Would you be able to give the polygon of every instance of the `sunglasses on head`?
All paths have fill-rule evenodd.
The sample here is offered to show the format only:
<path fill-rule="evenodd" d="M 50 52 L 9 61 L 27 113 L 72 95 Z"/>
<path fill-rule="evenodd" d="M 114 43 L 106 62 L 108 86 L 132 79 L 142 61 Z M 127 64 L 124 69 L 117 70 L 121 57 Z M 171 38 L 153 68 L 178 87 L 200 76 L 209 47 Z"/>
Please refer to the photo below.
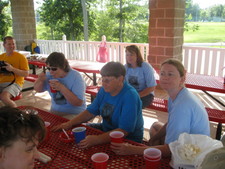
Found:
<path fill-rule="evenodd" d="M 47 67 L 46 69 L 50 71 L 51 70 L 52 71 L 56 71 L 58 69 L 55 67 Z"/>

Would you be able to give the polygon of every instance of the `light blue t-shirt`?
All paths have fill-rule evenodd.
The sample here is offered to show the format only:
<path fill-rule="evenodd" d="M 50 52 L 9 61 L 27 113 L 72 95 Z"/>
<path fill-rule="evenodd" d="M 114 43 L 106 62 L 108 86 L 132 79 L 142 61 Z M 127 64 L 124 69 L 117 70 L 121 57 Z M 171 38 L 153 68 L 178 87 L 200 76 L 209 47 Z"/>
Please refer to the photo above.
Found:
<path fill-rule="evenodd" d="M 171 98 L 169 98 L 168 105 L 168 110 L 169 114 L 168 118 L 168 122 L 166 130 L 166 134 L 165 143 L 168 144 L 177 140 L 180 134 L 185 132 L 189 134 L 200 134 L 210 136 L 210 129 L 207 111 L 202 103 L 194 94 L 190 92 L 184 87 L 179 93 L 174 101 L 173 102 Z"/>
<path fill-rule="evenodd" d="M 152 66 L 148 63 L 147 62 L 143 62 L 141 66 L 142 67 L 131 68 L 130 66 L 129 68 L 127 64 L 125 64 L 126 71 L 126 75 L 125 78 L 127 82 L 131 85 L 139 92 L 149 87 L 153 87 L 157 85 L 154 74 L 154 70 Z M 151 93 L 154 94 L 154 92 Z"/>
<path fill-rule="evenodd" d="M 110 131 L 115 129 L 118 128 L 122 129 L 129 133 L 127 137 L 125 138 L 138 142 L 142 142 L 143 136 L 143 125 L 142 106 L 140 98 L 136 90 L 132 87 L 126 82 L 124 82 L 124 85 L 120 93 L 115 96 L 111 96 L 110 93 L 106 92 L 105 91 L 103 87 L 99 90 L 97 96 L 91 105 L 88 106 L 87 110 L 91 113 L 95 115 L 100 115 L 103 119 L 102 125 L 104 133 L 105 132 Z"/>
<path fill-rule="evenodd" d="M 53 78 L 48 71 L 46 74 L 46 76 L 47 78 L 44 84 L 44 91 L 48 91 L 51 97 L 51 110 L 59 112 L 62 112 L 72 114 L 78 114 L 86 109 L 86 105 L 85 92 L 86 86 L 84 81 L 82 77 L 78 71 L 71 69 L 70 70 L 67 75 L 63 78 L 57 78 L 58 81 L 63 84 L 71 91 L 80 99 L 84 101 L 82 105 L 80 106 L 75 106 L 71 105 L 59 91 L 55 93 L 52 93 L 50 90 L 49 79 L 53 79 Z"/>

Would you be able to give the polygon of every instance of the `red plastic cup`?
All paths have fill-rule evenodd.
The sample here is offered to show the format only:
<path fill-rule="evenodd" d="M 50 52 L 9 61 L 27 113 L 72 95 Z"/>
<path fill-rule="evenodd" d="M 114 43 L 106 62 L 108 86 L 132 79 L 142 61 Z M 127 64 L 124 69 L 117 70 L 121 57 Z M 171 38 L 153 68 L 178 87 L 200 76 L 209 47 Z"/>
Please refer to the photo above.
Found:
<path fill-rule="evenodd" d="M 91 158 L 91 159 L 93 162 L 94 169 L 106 169 L 107 167 L 107 162 L 109 158 L 109 156 L 105 153 L 96 153 L 92 155 Z"/>
<path fill-rule="evenodd" d="M 120 131 L 112 131 L 111 133 L 110 131 L 110 135 L 109 133 L 111 140 L 111 142 L 118 143 L 123 143 L 123 141 L 124 133 Z"/>
<path fill-rule="evenodd" d="M 151 160 L 145 159 L 145 165 L 146 165 L 145 169 L 158 169 L 160 164 L 160 159 L 158 160 Z"/>
<path fill-rule="evenodd" d="M 56 90 L 55 89 L 51 87 L 51 84 L 50 86 L 50 90 L 52 93 L 56 93 L 58 91 Z M 50 83 L 55 81 L 59 81 L 56 79 L 50 79 L 49 81 Z"/>
<path fill-rule="evenodd" d="M 66 133 L 62 133 L 59 135 L 59 139 L 63 142 L 68 143 L 74 142 L 74 137 L 72 132 L 67 132 L 69 131 L 66 132 L 69 137 L 69 138 L 64 134 Z"/>
<path fill-rule="evenodd" d="M 146 169 L 157 169 L 159 166 L 161 158 L 161 151 L 159 149 L 155 148 L 147 148 L 149 149 L 145 149 L 144 152 L 144 156 L 146 167 Z"/>
<path fill-rule="evenodd" d="M 57 91 L 50 86 L 50 89 L 51 93 L 56 93 Z"/>
<path fill-rule="evenodd" d="M 44 124 L 45 122 L 46 134 L 44 141 L 48 141 L 50 137 L 50 122 L 45 121 Z"/>

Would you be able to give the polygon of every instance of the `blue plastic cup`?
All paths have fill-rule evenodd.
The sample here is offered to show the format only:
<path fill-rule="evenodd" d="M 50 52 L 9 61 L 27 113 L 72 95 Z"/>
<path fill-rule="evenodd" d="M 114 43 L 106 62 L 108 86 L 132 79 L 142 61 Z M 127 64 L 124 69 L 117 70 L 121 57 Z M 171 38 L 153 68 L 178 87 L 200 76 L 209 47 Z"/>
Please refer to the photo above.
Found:
<path fill-rule="evenodd" d="M 75 139 L 75 143 L 78 144 L 81 140 L 85 139 L 86 135 L 86 128 L 84 127 L 75 127 L 77 128 L 73 128 L 72 131 Z"/>

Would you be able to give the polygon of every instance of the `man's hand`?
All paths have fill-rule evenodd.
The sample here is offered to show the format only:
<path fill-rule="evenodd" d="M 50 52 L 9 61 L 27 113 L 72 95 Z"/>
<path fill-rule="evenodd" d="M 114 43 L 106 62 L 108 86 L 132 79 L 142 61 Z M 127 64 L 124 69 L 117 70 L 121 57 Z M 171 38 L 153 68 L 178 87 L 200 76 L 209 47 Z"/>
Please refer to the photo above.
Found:
<path fill-rule="evenodd" d="M 86 148 L 96 145 L 100 144 L 99 143 L 99 136 L 97 135 L 87 135 L 89 136 L 85 136 L 87 137 L 79 143 L 78 146 L 81 148 Z"/>
<path fill-rule="evenodd" d="M 51 130 L 52 131 L 57 131 L 63 129 L 68 129 L 72 127 L 73 126 L 70 121 L 63 123 L 52 127 Z"/>
<path fill-rule="evenodd" d="M 5 68 L 6 68 L 7 71 L 12 72 L 13 72 L 14 67 L 10 64 L 6 62 L 3 62 L 7 65 L 2 67 Z"/>
<path fill-rule="evenodd" d="M 126 143 L 115 143 L 111 142 L 111 146 L 110 146 L 113 152 L 119 155 L 131 155 L 132 153 L 130 151 L 130 144 Z"/>

